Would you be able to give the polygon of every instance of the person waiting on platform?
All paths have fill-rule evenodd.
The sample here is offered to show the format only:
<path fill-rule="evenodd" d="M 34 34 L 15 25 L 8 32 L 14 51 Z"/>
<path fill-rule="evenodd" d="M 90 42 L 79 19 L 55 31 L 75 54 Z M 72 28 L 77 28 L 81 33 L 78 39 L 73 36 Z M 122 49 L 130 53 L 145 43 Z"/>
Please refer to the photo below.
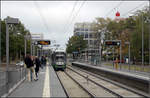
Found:
<path fill-rule="evenodd" d="M 46 59 L 43 55 L 41 59 L 41 61 L 42 65 L 45 66 L 46 66 Z"/>
<path fill-rule="evenodd" d="M 34 62 L 36 66 L 35 67 L 35 71 L 36 77 L 38 80 L 38 77 L 39 67 L 41 67 L 41 63 L 38 57 L 36 56 L 35 55 Z"/>
<path fill-rule="evenodd" d="M 33 77 L 35 81 L 37 80 L 35 76 L 35 73 L 33 61 L 33 57 L 28 54 L 27 54 L 24 60 L 25 63 L 27 68 L 28 76 L 28 81 L 29 81 L 33 80 L 30 78 Z M 32 74 L 31 75 L 31 73 L 32 73 Z"/>

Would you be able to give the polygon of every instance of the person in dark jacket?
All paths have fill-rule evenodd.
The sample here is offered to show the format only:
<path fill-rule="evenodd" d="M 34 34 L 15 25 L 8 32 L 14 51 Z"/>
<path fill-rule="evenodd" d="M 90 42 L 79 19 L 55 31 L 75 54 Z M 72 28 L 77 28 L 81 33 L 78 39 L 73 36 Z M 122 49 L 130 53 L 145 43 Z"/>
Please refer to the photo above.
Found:
<path fill-rule="evenodd" d="M 41 63 L 38 57 L 36 55 L 35 60 L 35 66 L 36 64 L 35 70 L 36 78 L 38 78 L 39 67 L 40 68 L 41 67 Z"/>
<path fill-rule="evenodd" d="M 41 59 L 41 61 L 42 65 L 45 66 L 46 66 L 46 59 L 43 55 Z"/>
<path fill-rule="evenodd" d="M 27 68 L 28 74 L 28 81 L 31 81 L 32 80 L 31 77 L 32 76 L 36 82 L 36 80 L 37 80 L 35 76 L 35 73 L 33 61 L 33 57 L 28 54 L 27 54 L 24 60 L 25 63 Z"/>

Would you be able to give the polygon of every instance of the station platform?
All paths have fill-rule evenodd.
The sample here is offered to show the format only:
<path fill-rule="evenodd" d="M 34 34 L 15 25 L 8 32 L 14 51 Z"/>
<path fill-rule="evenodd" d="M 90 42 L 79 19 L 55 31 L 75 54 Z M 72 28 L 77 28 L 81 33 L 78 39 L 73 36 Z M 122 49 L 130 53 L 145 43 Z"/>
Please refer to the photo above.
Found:
<path fill-rule="evenodd" d="M 129 70 L 127 73 L 127 71 L 123 71 L 118 69 L 119 70 L 115 69 L 109 68 L 97 66 L 84 63 L 78 62 L 72 62 L 78 64 L 89 67 L 95 68 L 101 70 L 99 69 L 103 70 L 115 73 L 128 76 L 137 78 L 147 81 L 149 81 L 150 77 L 148 75 L 144 75 L 136 73 L 137 72 L 133 73 L 131 72 L 130 74 Z"/>
<path fill-rule="evenodd" d="M 53 71 L 53 67 L 49 65 L 50 66 L 47 66 L 42 69 L 40 69 L 39 74 L 38 81 L 34 81 L 34 80 L 30 82 L 27 79 L 22 83 L 10 94 L 9 95 L 8 97 L 66 97 L 66 95 L 63 89 L 63 88 L 60 83 L 59 79 L 58 79 L 56 74 L 54 70 Z"/>
<path fill-rule="evenodd" d="M 139 74 L 127 72 L 119 70 L 107 68 L 93 65 L 85 63 L 77 62 L 72 62 L 72 65 L 78 67 L 85 69 L 91 72 L 99 75 L 111 80 L 119 82 L 119 83 L 127 85 L 127 86 L 135 88 L 141 92 L 141 90 L 143 94 L 145 92 L 148 93 L 150 80 L 149 76 L 144 76 Z"/>

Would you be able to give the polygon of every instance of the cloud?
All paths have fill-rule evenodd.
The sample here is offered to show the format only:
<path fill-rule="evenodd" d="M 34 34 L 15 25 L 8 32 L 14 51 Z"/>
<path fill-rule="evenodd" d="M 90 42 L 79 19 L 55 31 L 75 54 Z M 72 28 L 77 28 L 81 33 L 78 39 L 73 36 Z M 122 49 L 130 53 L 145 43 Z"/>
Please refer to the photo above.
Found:
<path fill-rule="evenodd" d="M 73 17 L 69 17 L 74 5 L 76 1 L 28 1 L 2 1 L 1 5 L 1 11 L 2 19 L 7 17 L 5 16 L 8 16 L 15 17 L 20 19 L 27 29 L 34 33 L 43 33 L 45 39 L 56 40 L 57 43 L 61 44 L 61 47 L 65 48 L 65 44 L 66 44 L 68 39 L 73 35 L 73 29 L 74 25 L 72 25 L 76 22 L 90 22 L 94 21 L 95 17 L 105 17 L 106 14 L 111 10 L 113 11 L 109 13 L 108 17 L 113 18 L 115 17 L 115 14 L 117 10 L 121 13 L 121 15 L 136 7 L 138 5 L 144 2 L 145 2 L 145 5 L 148 5 L 148 1 L 86 1 L 84 5 L 82 7 L 80 11 L 79 10 L 80 6 L 82 5 L 83 1 L 78 1 L 72 16 L 74 16 L 74 20 L 71 25 L 71 18 Z M 115 6 L 119 4 L 121 2 L 123 2 L 119 7 L 113 10 L 112 10 Z M 142 8 L 142 6 L 138 8 Z"/>

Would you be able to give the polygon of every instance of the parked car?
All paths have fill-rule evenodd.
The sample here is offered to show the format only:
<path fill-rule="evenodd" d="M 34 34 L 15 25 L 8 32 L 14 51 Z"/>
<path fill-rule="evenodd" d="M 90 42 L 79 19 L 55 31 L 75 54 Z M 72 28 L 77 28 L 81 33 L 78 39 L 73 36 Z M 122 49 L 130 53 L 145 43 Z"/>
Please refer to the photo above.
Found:
<path fill-rule="evenodd" d="M 24 67 L 24 62 L 22 61 L 18 61 L 16 64 L 16 66 Z"/>

